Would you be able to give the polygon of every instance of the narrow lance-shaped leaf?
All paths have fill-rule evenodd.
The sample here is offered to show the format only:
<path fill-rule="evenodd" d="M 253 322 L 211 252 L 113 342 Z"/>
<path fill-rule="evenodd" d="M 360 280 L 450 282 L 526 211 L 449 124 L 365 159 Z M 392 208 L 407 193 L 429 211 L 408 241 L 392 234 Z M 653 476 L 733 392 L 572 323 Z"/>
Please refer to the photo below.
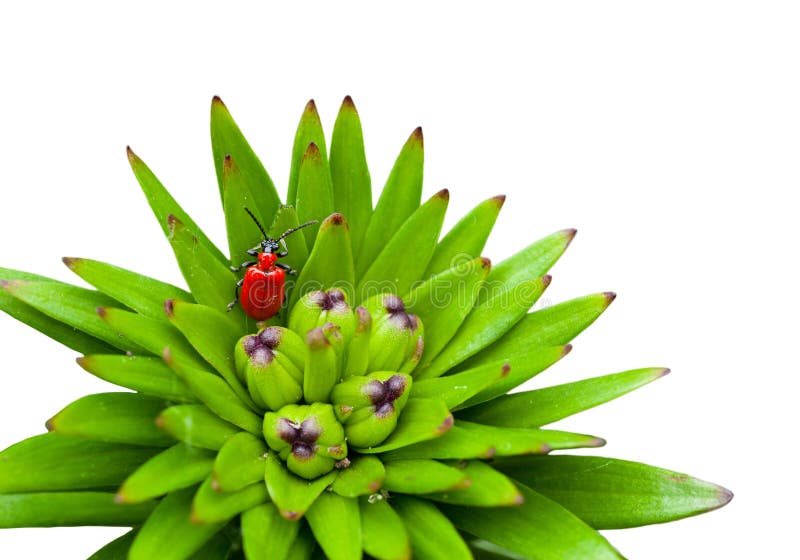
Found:
<path fill-rule="evenodd" d="M 344 98 L 334 125 L 330 149 L 330 166 L 332 178 L 335 208 L 348 218 L 351 230 L 353 253 L 358 255 L 372 212 L 371 179 L 366 160 L 360 119 L 352 99 L 349 95 Z"/>
<path fill-rule="evenodd" d="M 264 228 L 270 222 L 265 220 L 260 208 L 253 195 L 249 184 L 232 156 L 226 155 L 223 161 L 222 183 L 223 189 L 223 202 L 230 259 L 230 265 L 236 267 L 246 261 L 255 261 L 254 257 L 247 254 L 247 250 L 257 247 L 262 238 L 259 228 L 245 210 L 246 207 Z"/>
<path fill-rule="evenodd" d="M 370 499 L 363 495 L 359 500 L 362 534 L 363 549 L 371 556 L 380 560 L 409 560 L 412 554 L 410 541 L 404 524 L 401 518 L 385 499 Z"/>
<path fill-rule="evenodd" d="M 380 489 L 385 477 L 385 469 L 381 461 L 373 456 L 357 456 L 352 458 L 349 466 L 341 470 L 332 486 L 333 492 L 345 497 L 355 497 L 376 492 Z"/>
<path fill-rule="evenodd" d="M 269 453 L 266 459 L 265 477 L 266 485 L 273 503 L 277 506 L 282 516 L 287 520 L 296 521 L 302 517 L 317 498 L 336 478 L 337 472 L 333 471 L 311 481 L 300 478 L 289 472 L 282 461 L 273 453 Z"/>
<path fill-rule="evenodd" d="M 508 376 L 511 368 L 508 362 L 501 361 L 461 372 L 456 374 L 440 377 L 420 380 L 412 386 L 412 395 L 416 398 L 430 398 L 437 397 L 444 401 L 448 408 L 452 410 L 487 387 Z"/>
<path fill-rule="evenodd" d="M 215 459 L 212 476 L 212 486 L 219 491 L 226 492 L 236 491 L 256 482 L 263 482 L 267 449 L 262 438 L 258 438 L 247 432 L 240 432 L 228 440 L 221 448 Z"/>
<path fill-rule="evenodd" d="M 562 505 L 596 529 L 619 529 L 671 521 L 706 512 L 724 506 L 733 496 L 726 488 L 680 473 L 639 463 L 603 457 L 555 455 L 548 457 L 526 457 L 504 459 L 496 463 L 496 468 Z"/>
<path fill-rule="evenodd" d="M 487 458 L 526 454 L 547 453 L 552 450 L 582 447 L 597 447 L 605 444 L 604 440 L 593 436 L 550 430 L 493 427 L 459 420 L 448 433 L 437 439 L 423 442 L 393 451 L 385 456 L 385 460 L 416 459 L 448 459 Z"/>
<path fill-rule="evenodd" d="M 184 560 L 197 551 L 218 532 L 222 529 L 223 523 L 207 524 L 192 523 L 190 519 L 190 511 L 194 488 L 188 488 L 170 494 L 162 500 L 144 524 L 136 537 L 129 554 L 129 560 L 151 560 L 155 558 L 162 560 Z"/>
<path fill-rule="evenodd" d="M 495 508 L 489 515 L 477 508 L 448 505 L 441 506 L 445 514 L 459 528 L 473 535 L 496 544 L 513 552 L 535 560 L 551 560 L 555 558 L 590 558 L 594 560 L 619 560 L 623 557 L 599 534 L 563 507 L 528 488 L 520 485 L 520 490 L 524 499 L 521 505 L 510 508 Z"/>
<path fill-rule="evenodd" d="M 427 278 L 453 267 L 467 259 L 479 257 L 483 250 L 487 240 L 505 200 L 505 195 L 499 195 L 482 202 L 461 219 L 439 242 L 434 253 L 422 278 Z M 530 274 L 528 278 L 541 276 L 542 274 Z"/>
<path fill-rule="evenodd" d="M 530 391 L 506 395 L 464 411 L 463 417 L 473 421 L 496 426 L 524 427 L 537 427 L 546 425 L 617 398 L 666 375 L 670 370 L 663 368 L 648 368 L 628 371 Z"/>
<path fill-rule="evenodd" d="M 262 481 L 252 484 L 240 490 L 229 492 L 220 492 L 214 489 L 210 476 L 201 484 L 194 497 L 191 513 L 192 520 L 196 523 L 214 523 L 228 521 L 240 513 L 269 501 L 269 497 L 266 487 Z"/>
<path fill-rule="evenodd" d="M 97 353 L 110 353 L 117 352 L 117 349 L 89 334 L 76 329 L 65 323 L 49 316 L 13 296 L 4 288 L 8 282 L 16 280 L 29 281 L 43 281 L 61 284 L 56 281 L 39 275 L 0 267 L 0 310 L 62 344 L 78 352 L 86 354 Z"/>
<path fill-rule="evenodd" d="M 192 404 L 172 406 L 162 411 L 156 420 L 156 425 L 162 430 L 176 440 L 183 442 L 191 446 L 214 450 L 220 450 L 228 440 L 241 432 L 239 428 L 223 420 L 204 405 Z"/>
<path fill-rule="evenodd" d="M 511 330 L 495 343 L 471 359 L 463 363 L 461 367 L 474 367 L 480 364 L 516 355 L 527 349 L 547 347 L 567 344 L 597 319 L 616 297 L 611 291 L 581 297 L 549 307 L 537 310 L 527 315 Z"/>
<path fill-rule="evenodd" d="M 310 143 L 316 144 L 322 157 L 327 160 L 327 153 L 324 134 L 321 121 L 313 99 L 306 104 L 296 131 L 293 147 L 286 203 L 295 207 L 303 157 Z"/>
<path fill-rule="evenodd" d="M 405 408 L 399 418 L 397 426 L 394 431 L 381 445 L 374 447 L 359 449 L 359 453 L 382 453 L 424 441 L 439 437 L 446 433 L 453 426 L 453 418 L 445 404 L 440 399 L 409 399 Z"/>
<path fill-rule="evenodd" d="M 99 318 L 96 311 L 99 306 L 119 305 L 115 300 L 99 292 L 66 284 L 40 281 L 13 280 L 3 283 L 2 288 L 14 297 L 56 320 L 67 324 L 121 350 L 139 353 L 144 351 L 141 346 L 130 340 L 121 339 L 113 329 Z"/>
<path fill-rule="evenodd" d="M 115 503 L 113 494 L 105 492 L 43 492 L 45 493 L 0 494 L 0 528 L 75 526 L 130 526 L 139 524 L 147 518 L 155 506 L 154 502 L 131 505 L 122 505 Z"/>
<path fill-rule="evenodd" d="M 165 236 L 170 237 L 170 231 L 167 218 L 171 215 L 193 232 L 198 241 L 210 255 L 221 263 L 227 263 L 227 260 L 222 253 L 208 238 L 199 227 L 174 199 L 144 162 L 128 146 L 127 154 L 131 167 Z"/>
<path fill-rule="evenodd" d="M 134 446 L 113 443 L 95 442 L 56 433 L 48 433 L 23 440 L 0 452 L 0 493 L 72 490 L 113 487 L 119 484 L 139 466 L 162 450 L 162 448 Z"/>
<path fill-rule="evenodd" d="M 152 318 L 163 319 L 163 305 L 165 300 L 174 299 L 190 302 L 194 301 L 193 296 L 184 290 L 166 283 L 112 265 L 89 259 L 64 257 L 63 261 L 70 269 L 87 282 L 102 292 L 140 313 Z"/>
<path fill-rule="evenodd" d="M 300 523 L 289 521 L 283 518 L 275 505 L 271 503 L 266 503 L 250 509 L 242 514 L 241 521 L 243 546 L 247 560 L 270 560 L 287 558 L 290 551 L 296 544 L 295 540 L 301 527 Z"/>
<path fill-rule="evenodd" d="M 174 402 L 197 402 L 197 399 L 189 389 L 160 358 L 143 356 L 130 356 L 119 354 L 97 354 L 77 358 L 77 362 L 83 369 L 99 378 L 122 387 L 144 394 L 162 398 Z"/>
<path fill-rule="evenodd" d="M 310 221 L 320 221 L 334 212 L 333 189 L 329 164 L 315 143 L 310 143 L 307 148 L 301 161 L 296 193 L 295 206 L 299 220 L 303 223 Z M 319 228 L 319 224 L 313 224 L 304 228 L 304 235 L 309 251 L 313 248 Z"/>
<path fill-rule="evenodd" d="M 363 301 L 388 287 L 391 293 L 403 294 L 408 292 L 415 281 L 419 279 L 428 263 L 436 245 L 449 201 L 449 191 L 445 189 L 437 193 L 423 205 L 416 210 L 388 241 L 370 264 L 359 280 L 356 301 Z"/>
<path fill-rule="evenodd" d="M 291 267 L 297 271 L 301 271 L 308 257 L 309 253 L 305 238 L 304 228 L 301 228 L 288 235 L 284 240 L 288 254 L 287 256 L 281 258 L 281 262 Z M 296 228 L 301 225 L 295 208 L 291 206 L 280 206 L 272 222 L 268 229 L 269 236 L 275 239 L 279 238 L 286 232 Z M 292 276 L 287 276 L 287 287 L 292 280 Z"/>
<path fill-rule="evenodd" d="M 364 239 L 356 259 L 356 275 L 359 279 L 367 270 L 392 236 L 420 205 L 423 179 L 423 136 L 421 128 L 416 128 L 403 147 L 389 175 L 368 225 Z"/>
<path fill-rule="evenodd" d="M 161 399 L 133 393 L 104 393 L 85 396 L 70 404 L 46 422 L 48 430 L 66 435 L 75 436 L 94 441 L 150 446 L 167 446 L 172 444 L 173 440 L 156 426 L 155 419 L 167 404 Z"/>
<path fill-rule="evenodd" d="M 408 296 L 403 298 L 409 312 L 417 315 L 426 327 L 425 346 L 425 355 L 436 356 L 454 336 L 465 319 L 472 310 L 477 300 L 480 289 L 491 268 L 491 262 L 484 258 L 476 258 L 444 271 L 412 289 Z"/>
<path fill-rule="evenodd" d="M 335 213 L 325 219 L 320 227 L 318 236 L 310 255 L 299 275 L 297 283 L 290 296 L 289 309 L 293 307 L 299 298 L 309 291 L 339 287 L 347 294 L 347 300 L 352 302 L 354 281 L 353 263 L 350 240 L 349 227 L 345 218 L 341 214 Z"/>
<path fill-rule="evenodd" d="M 504 475 L 482 461 L 469 461 L 465 462 L 455 462 L 453 466 L 462 469 L 472 483 L 467 488 L 429 494 L 425 497 L 436 501 L 458 505 L 484 507 L 493 507 L 515 506 L 520 504 L 525 500 L 514 483 Z"/>
<path fill-rule="evenodd" d="M 471 559 L 472 555 L 456 529 L 447 517 L 428 501 L 401 495 L 394 497 L 391 504 L 400 516 L 408 532 L 415 556 L 433 560 L 464 560 Z"/>
<path fill-rule="evenodd" d="M 425 494 L 433 492 L 440 492 L 467 488 L 470 484 L 469 475 L 463 471 L 441 462 L 428 459 L 416 459 L 412 460 L 393 460 L 385 462 L 386 477 L 384 481 L 383 487 L 390 492 L 397 492 L 407 494 Z"/>
<path fill-rule="evenodd" d="M 219 188 L 220 195 L 224 200 L 224 163 L 225 157 L 230 155 L 236 160 L 242 176 L 252 194 L 255 206 L 267 215 L 272 215 L 280 203 L 279 197 L 272 181 L 263 165 L 252 149 L 225 105 L 219 97 L 215 96 L 212 101 L 211 110 L 211 137 L 213 157 Z"/>
<path fill-rule="evenodd" d="M 415 372 L 415 377 L 419 379 L 438 377 L 457 365 L 488 347 L 502 337 L 520 321 L 549 285 L 551 280 L 549 276 L 501 286 L 496 292 L 488 294 L 488 299 L 478 303 L 462 324 L 458 331 L 438 356 L 425 355 L 422 362 Z"/>
<path fill-rule="evenodd" d="M 120 503 L 138 503 L 194 485 L 201 481 L 210 474 L 213 462 L 213 453 L 207 450 L 192 447 L 182 443 L 179 443 L 155 456 L 140 467 L 127 479 L 117 493 L 116 500 Z"/>
<path fill-rule="evenodd" d="M 564 229 L 537 241 L 505 260 L 496 265 L 489 276 L 487 281 L 490 285 L 513 284 L 528 278 L 541 276 L 547 273 L 568 247 L 576 233 L 576 229 Z"/>
<path fill-rule="evenodd" d="M 129 550 L 137 532 L 135 529 L 108 543 L 92 555 L 86 560 L 127 560 Z"/>
<path fill-rule="evenodd" d="M 361 558 L 361 522 L 358 502 L 357 498 L 346 498 L 333 493 L 323 492 L 309 509 L 306 514 L 306 518 L 317 541 L 327 557 L 339 560 L 357 560 Z"/>

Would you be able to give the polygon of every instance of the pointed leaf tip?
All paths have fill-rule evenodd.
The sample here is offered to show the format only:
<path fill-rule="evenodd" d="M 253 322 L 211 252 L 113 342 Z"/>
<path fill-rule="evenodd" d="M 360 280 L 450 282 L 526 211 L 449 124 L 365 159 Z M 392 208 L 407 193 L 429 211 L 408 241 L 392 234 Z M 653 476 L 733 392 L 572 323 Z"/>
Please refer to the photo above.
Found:
<path fill-rule="evenodd" d="M 306 150 L 303 156 L 303 160 L 311 159 L 316 160 L 321 160 L 321 153 L 319 148 L 315 142 L 310 142 L 306 149 Z"/>
<path fill-rule="evenodd" d="M 332 226 L 348 226 L 347 222 L 344 216 L 340 213 L 333 213 L 324 220 L 320 229 Z"/>
<path fill-rule="evenodd" d="M 612 292 L 605 292 L 601 295 L 606 299 L 606 304 L 607 306 L 611 304 L 615 299 L 617 297 L 616 293 Z"/>
<path fill-rule="evenodd" d="M 62 257 L 62 261 L 68 268 L 73 269 L 74 269 L 75 265 L 82 259 L 71 257 Z"/>
<path fill-rule="evenodd" d="M 411 134 L 411 138 L 418 142 L 422 145 L 424 142 L 422 127 L 418 126 Z"/>
<path fill-rule="evenodd" d="M 498 208 L 502 208 L 504 204 L 506 199 L 506 195 L 502 194 L 494 197 L 491 199 L 497 204 Z"/>
<path fill-rule="evenodd" d="M 139 160 L 138 156 L 135 153 L 130 146 L 126 146 L 126 154 L 129 160 L 130 164 L 134 164 L 138 162 Z"/>
<path fill-rule="evenodd" d="M 350 95 L 346 95 L 343 100 L 342 102 L 342 106 L 354 110 L 356 109 L 354 102 L 351 96 Z"/>
<path fill-rule="evenodd" d="M 562 358 L 571 352 L 573 345 L 571 344 L 567 344 L 563 347 L 561 356 Z"/>
<path fill-rule="evenodd" d="M 220 107 L 226 108 L 226 107 L 220 96 L 216 95 L 214 95 L 212 99 L 212 106 L 215 105 L 222 106 Z"/>
<path fill-rule="evenodd" d="M 174 299 L 167 299 L 164 303 L 164 311 L 165 313 L 168 318 L 172 318 L 174 315 Z"/>
<path fill-rule="evenodd" d="M 577 229 L 573 228 L 568 228 L 563 230 L 562 231 L 562 232 L 567 239 L 567 247 L 571 243 L 577 233 Z"/>
<path fill-rule="evenodd" d="M 481 266 L 483 269 L 490 270 L 491 268 L 492 263 L 490 259 L 486 257 L 480 257 L 481 262 Z"/>
<path fill-rule="evenodd" d="M 445 188 L 437 192 L 434 196 L 434 197 L 447 201 L 449 200 L 449 189 Z"/>
<path fill-rule="evenodd" d="M 435 434 L 440 435 L 447 433 L 453 427 L 454 423 L 454 418 L 452 414 L 449 414 L 445 419 L 434 431 Z"/>
<path fill-rule="evenodd" d="M 312 97 L 307 103 L 304 110 L 305 113 L 309 113 L 318 116 L 318 113 L 314 99 Z"/>
<path fill-rule="evenodd" d="M 105 307 L 97 307 L 95 310 L 99 317 L 100 316 L 101 318 L 105 318 L 107 312 Z"/>
<path fill-rule="evenodd" d="M 552 276 L 548 274 L 542 277 L 542 284 L 545 288 L 549 286 L 552 280 Z"/>

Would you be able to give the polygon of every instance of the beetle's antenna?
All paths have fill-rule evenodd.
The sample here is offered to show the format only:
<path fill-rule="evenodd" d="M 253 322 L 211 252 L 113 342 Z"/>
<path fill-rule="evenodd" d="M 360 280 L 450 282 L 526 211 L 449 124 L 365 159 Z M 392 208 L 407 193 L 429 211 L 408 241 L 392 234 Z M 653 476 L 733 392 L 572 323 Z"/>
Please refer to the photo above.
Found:
<path fill-rule="evenodd" d="M 252 212 L 246 207 L 244 207 L 244 209 L 250 217 L 251 217 L 258 227 L 262 234 L 265 239 L 269 239 L 267 234 L 258 220 Z M 299 226 L 302 227 L 304 226 Z"/>
<path fill-rule="evenodd" d="M 278 239 L 281 240 L 300 229 L 318 223 L 318 220 L 314 220 L 307 222 L 296 227 L 290 229 L 284 232 Z"/>

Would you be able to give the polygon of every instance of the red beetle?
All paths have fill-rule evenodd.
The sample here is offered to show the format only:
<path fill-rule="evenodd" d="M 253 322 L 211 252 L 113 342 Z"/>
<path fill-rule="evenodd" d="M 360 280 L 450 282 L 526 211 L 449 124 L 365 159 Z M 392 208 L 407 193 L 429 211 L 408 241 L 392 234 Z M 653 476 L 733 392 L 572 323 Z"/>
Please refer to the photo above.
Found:
<path fill-rule="evenodd" d="M 311 221 L 285 231 L 281 236 L 276 239 L 269 237 L 258 220 L 246 206 L 244 209 L 257 225 L 263 236 L 263 240 L 256 246 L 251 249 L 247 250 L 247 254 L 256 257 L 257 261 L 248 261 L 243 263 L 238 267 L 230 267 L 233 272 L 237 272 L 247 267 L 244 277 L 236 283 L 234 300 L 227 307 L 228 311 L 232 310 L 238 300 L 247 315 L 256 320 L 265 320 L 277 314 L 283 303 L 285 295 L 285 273 L 296 275 L 296 271 L 286 264 L 277 262 L 278 258 L 284 257 L 289 253 L 284 240 L 289 235 L 302 228 L 317 223 L 317 221 Z M 283 251 L 279 251 L 282 245 Z"/>

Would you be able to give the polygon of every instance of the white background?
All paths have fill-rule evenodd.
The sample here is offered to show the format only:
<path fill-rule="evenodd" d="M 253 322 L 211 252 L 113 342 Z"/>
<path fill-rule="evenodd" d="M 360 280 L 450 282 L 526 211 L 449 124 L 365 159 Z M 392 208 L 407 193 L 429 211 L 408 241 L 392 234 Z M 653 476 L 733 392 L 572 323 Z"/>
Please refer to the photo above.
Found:
<path fill-rule="evenodd" d="M 130 143 L 214 241 L 225 243 L 208 135 L 210 97 L 221 95 L 283 192 L 296 122 L 308 97 L 315 98 L 329 134 L 342 96 L 352 94 L 361 113 L 374 185 L 380 188 L 400 147 L 415 126 L 424 127 L 426 155 L 425 194 L 451 188 L 450 224 L 480 200 L 504 192 L 509 198 L 486 254 L 497 262 L 535 239 L 565 227 L 578 227 L 579 236 L 553 271 L 554 281 L 544 298 L 551 303 L 596 291 L 614 290 L 620 295 L 604 317 L 577 339 L 572 355 L 536 380 L 536 386 L 651 365 L 672 367 L 673 374 L 631 395 L 562 423 L 560 427 L 605 436 L 610 443 L 598 453 L 650 462 L 723 484 L 737 495 L 725 509 L 678 523 L 607 534 L 632 559 L 717 558 L 787 558 L 795 556 L 797 388 L 797 204 L 800 107 L 798 11 L 792 2 L 608 2 L 453 4 L 432 8 L 424 3 L 316 5 L 308 0 L 295 9 L 167 3 L 4 3 L 0 11 L 0 265 L 71 279 L 60 256 L 90 256 L 181 283 L 169 249 L 128 168 L 123 148 Z M 43 430 L 44 420 L 81 394 L 111 389 L 73 364 L 74 354 L 3 315 L 0 319 L 0 448 Z M 111 529 L 0 530 L 0 557 L 81 559 L 123 530 Z"/>

